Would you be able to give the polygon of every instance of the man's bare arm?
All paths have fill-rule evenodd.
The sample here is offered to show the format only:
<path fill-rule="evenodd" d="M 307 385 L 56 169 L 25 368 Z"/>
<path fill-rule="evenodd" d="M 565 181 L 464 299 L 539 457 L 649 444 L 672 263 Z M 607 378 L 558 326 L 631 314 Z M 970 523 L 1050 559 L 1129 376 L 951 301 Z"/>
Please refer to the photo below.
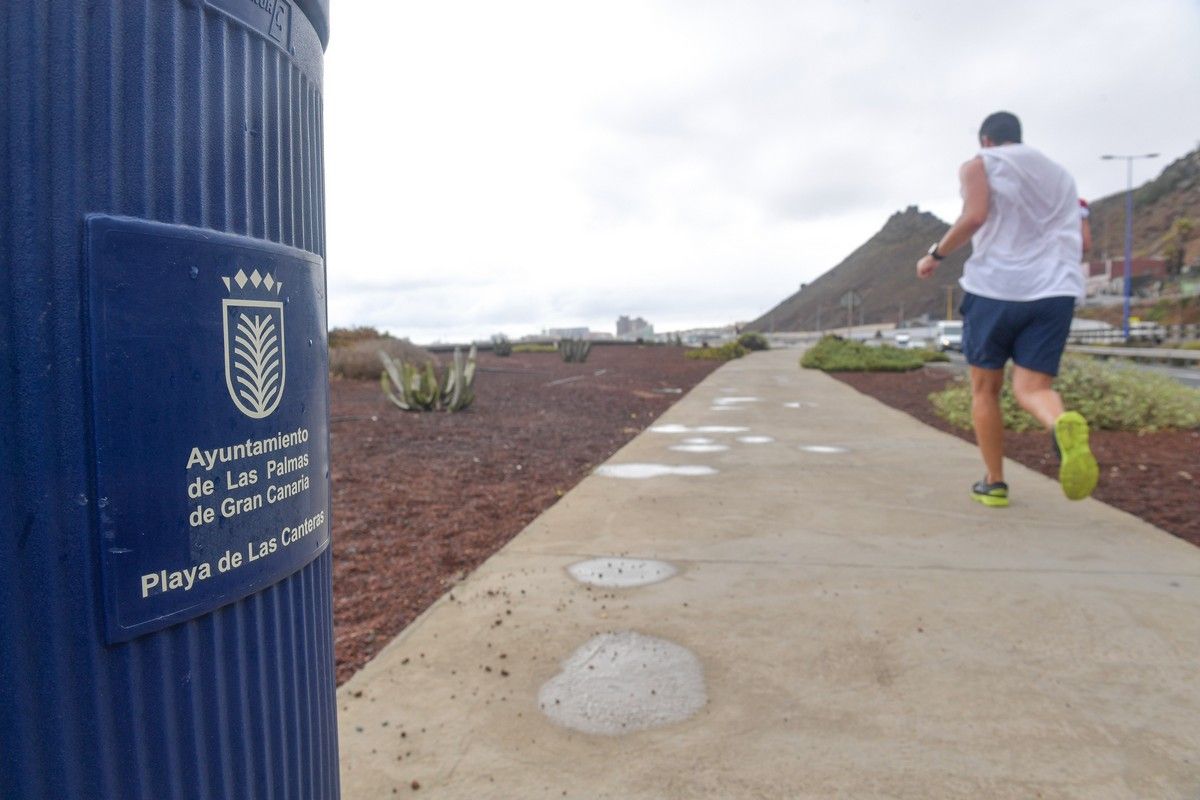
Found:
<path fill-rule="evenodd" d="M 944 257 L 965 245 L 986 221 L 990 196 L 990 192 L 982 159 L 978 157 L 965 163 L 960 170 L 960 182 L 962 186 L 964 200 L 962 212 L 959 217 L 938 243 L 938 253 Z M 919 277 L 926 278 L 932 275 L 938 263 L 931 255 L 927 255 L 918 262 L 917 269 Z"/>

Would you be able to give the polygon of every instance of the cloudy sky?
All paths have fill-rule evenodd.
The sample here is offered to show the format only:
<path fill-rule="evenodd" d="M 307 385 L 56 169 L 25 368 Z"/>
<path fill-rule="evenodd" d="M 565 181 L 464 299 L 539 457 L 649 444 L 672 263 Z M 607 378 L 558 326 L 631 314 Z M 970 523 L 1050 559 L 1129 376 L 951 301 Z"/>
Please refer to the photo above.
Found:
<path fill-rule="evenodd" d="M 889 215 L 914 203 L 950 221 L 958 211 L 956 169 L 974 150 L 977 125 L 992 110 L 1009 109 L 1021 116 L 1027 140 L 1070 168 L 1084 197 L 1094 198 L 1125 188 L 1124 167 L 1098 158 L 1103 152 L 1162 152 L 1162 159 L 1136 167 L 1137 184 L 1200 142 L 1200 1 L 1010 0 L 989 3 L 913 0 L 584 0 L 366 3 L 335 2 L 325 84 L 330 325 L 373 325 L 419 342 L 454 341 L 580 325 L 612 332 L 618 314 L 643 315 L 660 331 L 752 319 L 842 259 L 883 225 Z"/>

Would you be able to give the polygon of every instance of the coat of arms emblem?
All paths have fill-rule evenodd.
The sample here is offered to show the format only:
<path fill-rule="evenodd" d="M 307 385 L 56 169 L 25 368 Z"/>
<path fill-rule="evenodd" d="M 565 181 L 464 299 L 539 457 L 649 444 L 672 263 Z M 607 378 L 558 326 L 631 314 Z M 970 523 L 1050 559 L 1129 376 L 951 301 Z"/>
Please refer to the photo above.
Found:
<path fill-rule="evenodd" d="M 263 275 L 256 269 L 248 276 L 242 269 L 234 276 L 221 278 L 231 295 L 235 290 L 260 297 L 230 297 L 222 299 L 222 318 L 224 337 L 224 359 L 226 383 L 231 400 L 243 414 L 254 419 L 265 418 L 275 411 L 283 395 L 286 375 L 286 364 L 284 338 L 284 307 L 282 301 L 261 299 L 261 295 L 278 296 L 282 285 L 270 273 Z"/>

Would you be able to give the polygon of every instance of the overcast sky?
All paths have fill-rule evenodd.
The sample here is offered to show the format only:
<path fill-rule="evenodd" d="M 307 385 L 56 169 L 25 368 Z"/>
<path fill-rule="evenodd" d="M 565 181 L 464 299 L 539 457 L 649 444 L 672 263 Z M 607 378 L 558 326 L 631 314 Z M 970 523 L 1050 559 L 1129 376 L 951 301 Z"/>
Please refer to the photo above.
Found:
<path fill-rule="evenodd" d="M 889 215 L 913 203 L 949 221 L 958 213 L 956 167 L 973 154 L 978 123 L 992 110 L 1009 109 L 1022 117 L 1027 141 L 1069 167 L 1084 197 L 1094 198 L 1125 188 L 1124 167 L 1097 157 L 1106 152 L 1162 152 L 1162 159 L 1136 166 L 1135 185 L 1200 143 L 1200 1 L 1008 0 L 993 3 L 859 0 L 651 0 L 367 3 L 335 2 L 325 84 L 329 304 L 331 326 L 372 325 L 418 342 L 453 341 L 581 325 L 612 332 L 618 315 L 644 316 L 660 331 L 752 319 L 835 264 L 884 225 Z"/>

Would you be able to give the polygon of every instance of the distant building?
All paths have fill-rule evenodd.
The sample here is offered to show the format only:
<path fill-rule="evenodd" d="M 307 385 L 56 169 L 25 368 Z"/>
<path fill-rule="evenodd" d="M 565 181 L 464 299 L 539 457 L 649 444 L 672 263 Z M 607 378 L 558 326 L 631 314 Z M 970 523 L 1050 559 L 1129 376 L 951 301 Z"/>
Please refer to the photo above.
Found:
<path fill-rule="evenodd" d="M 1100 294 L 1122 294 L 1124 279 L 1124 258 L 1108 259 L 1086 262 L 1083 265 L 1088 297 Z M 1168 274 L 1166 260 L 1159 258 L 1132 258 L 1131 263 L 1131 276 L 1136 286 L 1150 281 L 1164 280 Z"/>
<path fill-rule="evenodd" d="M 553 328 L 545 330 L 545 336 L 561 339 L 582 339 L 589 336 L 589 327 L 572 327 L 570 328 Z"/>
<path fill-rule="evenodd" d="M 617 319 L 617 339 L 635 340 L 639 338 L 650 339 L 654 336 L 653 326 L 641 317 L 633 318 L 623 315 Z"/>
<path fill-rule="evenodd" d="M 735 339 L 739 333 L 733 324 L 728 326 L 689 329 L 678 332 L 683 342 L 688 345 L 695 346 L 706 344 L 713 346 Z"/>

